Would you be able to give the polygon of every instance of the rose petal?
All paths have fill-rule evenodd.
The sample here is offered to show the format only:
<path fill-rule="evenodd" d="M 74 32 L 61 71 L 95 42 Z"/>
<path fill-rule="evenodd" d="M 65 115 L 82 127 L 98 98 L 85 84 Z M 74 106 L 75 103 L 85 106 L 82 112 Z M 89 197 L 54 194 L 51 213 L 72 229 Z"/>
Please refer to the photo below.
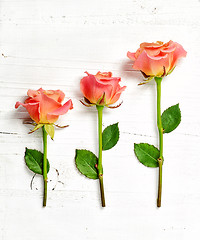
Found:
<path fill-rule="evenodd" d="M 144 42 L 140 44 L 140 48 L 159 48 L 165 45 L 162 41 L 157 41 L 156 43 L 152 43 Z"/>
<path fill-rule="evenodd" d="M 27 93 L 28 96 L 32 98 L 36 97 L 40 92 L 42 89 L 43 88 L 41 88 L 37 90 L 33 90 L 29 89 Z"/>
<path fill-rule="evenodd" d="M 173 54 L 173 61 L 172 59 L 170 70 L 176 66 L 178 59 L 183 58 L 181 57 L 186 57 L 187 53 L 181 45 L 175 42 L 176 48 L 176 49 Z"/>
<path fill-rule="evenodd" d="M 157 43 L 149 43 L 145 42 L 141 44 L 140 43 L 140 47 L 137 51 L 135 57 L 136 55 L 136 59 L 144 50 L 146 51 L 148 55 L 152 56 L 156 56 L 160 54 L 161 49 L 168 45 L 168 43 L 164 44 L 163 42 L 159 41 L 155 42 Z"/>
<path fill-rule="evenodd" d="M 112 89 L 113 89 L 112 85 L 109 84 L 109 82 L 105 83 L 104 81 L 104 83 L 97 79 L 94 75 L 90 74 L 89 75 L 81 79 L 80 86 L 80 88 L 84 96 L 92 103 L 96 104 L 100 98 L 104 93 L 105 92 L 106 99 L 108 99 L 111 97 Z"/>
<path fill-rule="evenodd" d="M 111 85 L 112 87 L 112 92 L 110 93 L 111 99 L 112 97 L 115 93 L 116 92 L 118 87 L 119 87 L 119 83 L 121 80 L 121 78 L 119 77 L 107 77 L 109 78 L 96 79 L 98 83 L 99 82 L 101 84 L 107 85 Z M 107 95 L 107 100 L 108 98 L 108 93 Z M 106 89 L 106 86 L 105 87 Z"/>
<path fill-rule="evenodd" d="M 176 49 L 176 44 L 173 43 L 175 42 L 170 41 L 168 45 L 168 46 L 165 47 L 161 49 L 161 52 L 166 53 L 170 53 L 175 51 Z"/>
<path fill-rule="evenodd" d="M 27 93 L 28 96 L 32 98 L 34 98 L 40 94 L 42 93 L 46 95 L 56 101 L 60 103 L 64 100 L 65 94 L 60 90 L 44 90 L 41 88 L 37 90 L 33 90 L 29 89 Z"/>
<path fill-rule="evenodd" d="M 80 85 L 81 91 L 82 91 L 84 96 L 90 103 L 94 104 L 107 105 L 111 104 L 115 101 L 113 98 L 116 94 L 121 88 L 119 84 L 122 78 L 118 77 L 111 77 L 113 73 L 109 72 L 102 72 L 104 73 L 99 72 L 95 75 L 90 74 L 86 72 L 88 76 L 81 79 Z M 99 102 L 102 97 L 103 97 L 104 101 Z M 112 99 L 112 103 L 111 102 Z"/>
<path fill-rule="evenodd" d="M 37 123 L 39 123 L 40 119 L 40 104 L 38 103 L 30 103 L 24 104 L 20 102 L 16 102 L 15 107 L 16 108 L 18 108 L 21 104 L 24 108 L 25 107 L 29 114 L 32 120 L 33 120 Z"/>
<path fill-rule="evenodd" d="M 46 90 L 48 91 L 44 91 L 44 95 L 45 94 L 49 97 L 60 103 L 64 100 L 65 94 L 60 90 Z"/>
<path fill-rule="evenodd" d="M 172 62 L 169 62 L 169 57 L 166 55 L 162 57 L 154 57 L 150 56 L 145 52 L 147 51 L 143 51 L 136 60 L 133 65 L 133 68 L 137 70 L 140 70 L 149 76 L 161 76 L 163 73 L 163 67 L 165 67 L 167 73 L 169 71 L 170 63 Z"/>
<path fill-rule="evenodd" d="M 122 92 L 126 89 L 126 86 L 122 86 L 124 87 L 120 87 L 120 88 L 115 94 L 110 101 L 109 104 L 113 104 L 118 101 L 120 97 Z"/>
<path fill-rule="evenodd" d="M 28 103 L 35 103 L 40 101 L 36 101 L 35 98 L 30 97 L 25 100 L 25 104 Z"/>
<path fill-rule="evenodd" d="M 48 116 L 52 115 L 56 116 L 55 115 L 59 116 L 57 115 L 63 115 L 67 113 L 69 109 L 70 110 L 74 108 L 73 107 L 72 100 L 71 99 L 69 100 L 62 106 L 54 111 L 50 113 L 48 113 Z"/>
<path fill-rule="evenodd" d="M 170 40 L 169 42 L 165 43 L 158 41 L 155 43 L 147 43 L 145 42 L 140 44 L 140 48 L 133 54 L 128 54 L 128 57 L 133 60 L 134 60 L 133 68 L 141 71 L 148 76 L 160 76 L 164 73 L 163 69 L 165 69 L 166 74 L 175 67 L 177 62 L 179 58 L 184 57 L 186 56 L 186 52 L 181 45 L 177 43 Z"/>
<path fill-rule="evenodd" d="M 135 61 L 136 60 L 135 53 L 132 53 L 128 51 L 127 53 L 127 57 L 132 60 Z"/>
<path fill-rule="evenodd" d="M 115 93 L 117 89 L 118 85 L 119 87 L 119 81 L 120 83 L 121 79 L 120 77 L 112 77 L 112 73 L 110 72 L 105 72 L 101 73 L 100 71 L 94 76 L 96 77 L 96 81 L 100 83 L 100 84 L 111 85 L 112 87 L 112 91 L 110 95 L 112 97 Z M 107 97 L 108 99 L 108 95 L 107 93 Z"/>
<path fill-rule="evenodd" d="M 38 95 L 33 99 L 36 101 L 40 102 L 40 123 L 53 123 L 53 120 L 52 118 L 50 122 L 47 118 L 47 114 L 54 111 L 55 110 L 62 106 L 62 105 L 51 98 L 47 96 L 47 95 L 42 92 L 40 92 L 42 93 Z M 57 119 L 55 120 L 54 118 L 54 121 L 58 120 Z"/>
<path fill-rule="evenodd" d="M 99 79 L 110 78 L 112 77 L 112 72 L 99 72 L 101 71 L 97 72 L 98 73 L 94 76 Z"/>

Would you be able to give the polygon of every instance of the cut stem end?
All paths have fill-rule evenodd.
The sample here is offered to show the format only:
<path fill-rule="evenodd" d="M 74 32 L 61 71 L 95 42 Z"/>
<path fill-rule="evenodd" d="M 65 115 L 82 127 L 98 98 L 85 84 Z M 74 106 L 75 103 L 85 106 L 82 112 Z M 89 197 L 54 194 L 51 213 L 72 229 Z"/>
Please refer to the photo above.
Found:
<path fill-rule="evenodd" d="M 101 199 L 102 207 L 105 207 L 105 199 L 104 190 L 103 179 L 103 175 L 100 175 L 99 177 L 100 189 Z"/>

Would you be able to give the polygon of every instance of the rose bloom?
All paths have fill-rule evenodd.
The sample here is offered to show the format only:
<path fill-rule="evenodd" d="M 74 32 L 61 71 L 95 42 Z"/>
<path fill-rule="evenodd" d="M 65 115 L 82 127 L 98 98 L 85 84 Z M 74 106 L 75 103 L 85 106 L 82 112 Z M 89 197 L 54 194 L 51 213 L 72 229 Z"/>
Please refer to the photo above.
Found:
<path fill-rule="evenodd" d="M 107 106 L 116 103 L 119 98 L 122 92 L 125 90 L 126 86 L 121 87 L 118 82 L 122 81 L 120 77 L 112 77 L 112 73 L 110 72 L 101 72 L 99 71 L 96 75 L 92 75 L 87 72 L 86 73 L 88 76 L 82 78 L 80 84 L 80 88 L 83 94 L 86 99 L 86 101 L 92 104 Z"/>
<path fill-rule="evenodd" d="M 64 99 L 65 95 L 61 90 L 44 90 L 41 88 L 37 90 L 28 90 L 27 95 L 30 97 L 25 100 L 25 103 L 17 102 L 16 101 L 15 108 L 17 108 L 21 105 L 26 108 L 32 120 L 33 120 L 38 124 L 49 124 L 54 123 L 58 119 L 59 115 L 62 115 L 68 112 L 68 110 L 73 108 L 72 100 L 68 100 L 63 106 L 61 103 Z"/>
<path fill-rule="evenodd" d="M 147 76 L 147 77 L 152 76 L 156 76 L 160 77 L 166 75 L 172 71 L 176 65 L 179 58 L 186 57 L 187 52 L 185 51 L 181 45 L 175 42 L 171 41 L 164 43 L 160 41 L 155 42 L 157 43 L 147 43 L 145 42 L 140 44 L 140 48 L 134 53 L 128 52 L 127 55 L 130 59 L 134 61 L 133 67 L 135 70 L 139 70 Z"/>

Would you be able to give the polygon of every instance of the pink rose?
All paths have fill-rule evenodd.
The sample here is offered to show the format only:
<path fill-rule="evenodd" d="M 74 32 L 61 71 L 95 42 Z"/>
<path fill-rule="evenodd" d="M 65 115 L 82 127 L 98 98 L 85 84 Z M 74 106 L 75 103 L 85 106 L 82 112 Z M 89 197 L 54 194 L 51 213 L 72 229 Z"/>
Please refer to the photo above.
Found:
<path fill-rule="evenodd" d="M 185 51 L 181 45 L 175 42 L 171 41 L 164 43 L 160 41 L 155 42 L 157 43 L 147 43 L 145 42 L 140 44 L 140 48 L 134 53 L 128 52 L 127 55 L 130 59 L 134 61 L 133 67 L 135 70 L 139 70 L 144 73 L 147 77 L 151 76 L 153 77 L 155 76 L 160 77 L 168 74 L 176 65 L 179 58 L 186 57 L 187 52 Z"/>
<path fill-rule="evenodd" d="M 122 92 L 125 90 L 126 86 L 121 87 L 118 82 L 122 81 L 120 77 L 112 77 L 112 73 L 110 72 L 102 72 L 104 73 L 99 72 L 95 75 L 89 74 L 87 71 L 86 73 L 88 76 L 82 78 L 80 84 L 80 88 L 84 96 L 89 103 L 92 104 L 107 106 L 115 103 L 119 98 Z"/>
<path fill-rule="evenodd" d="M 72 100 L 68 100 L 63 106 L 61 103 L 64 99 L 65 95 L 61 90 L 48 90 L 46 91 L 41 88 L 36 91 L 34 90 L 28 90 L 27 95 L 30 97 L 25 100 L 25 103 L 17 102 L 16 103 L 15 108 L 17 108 L 21 105 L 26 108 L 32 120 L 33 120 L 38 124 L 49 124 L 54 123 L 58 119 L 59 115 L 62 115 L 68 112 L 68 110 L 73 108 Z"/>

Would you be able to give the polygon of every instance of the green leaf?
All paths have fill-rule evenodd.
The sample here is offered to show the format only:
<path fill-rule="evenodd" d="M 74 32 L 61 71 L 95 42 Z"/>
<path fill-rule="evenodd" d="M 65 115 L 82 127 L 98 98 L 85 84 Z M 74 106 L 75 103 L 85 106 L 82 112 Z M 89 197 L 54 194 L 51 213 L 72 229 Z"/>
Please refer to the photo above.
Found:
<path fill-rule="evenodd" d="M 163 132 L 165 133 L 169 133 L 173 131 L 173 130 L 177 128 L 181 121 L 181 112 L 178 104 L 175 105 L 170 107 L 164 111 L 161 117 L 162 121 Z"/>
<path fill-rule="evenodd" d="M 55 128 L 54 130 L 54 125 L 50 124 L 45 124 L 44 127 L 45 125 L 45 130 L 47 133 L 51 138 L 53 141 L 54 136 Z"/>
<path fill-rule="evenodd" d="M 94 155 L 91 151 L 85 150 L 80 150 L 76 149 L 76 153 L 75 160 L 76 166 L 81 173 L 87 177 L 91 179 L 98 179 L 98 173 L 97 169 L 95 165 L 97 165 L 98 161 L 98 159 L 95 154 Z"/>
<path fill-rule="evenodd" d="M 116 124 L 111 125 L 106 128 L 105 129 L 102 134 L 102 150 L 108 150 L 115 146 L 117 143 L 119 139 L 119 132 L 118 123 L 114 123 Z"/>
<path fill-rule="evenodd" d="M 34 172 L 34 173 L 41 174 L 42 176 L 43 172 L 43 153 L 41 153 L 41 152 L 37 150 L 31 149 L 26 148 L 25 155 L 25 160 L 26 164 L 30 170 Z M 50 166 L 48 159 L 47 162 L 47 173 L 49 172 Z"/>
<path fill-rule="evenodd" d="M 148 167 L 152 167 L 153 168 L 158 167 L 158 160 L 160 153 L 158 149 L 152 145 L 146 144 L 148 143 L 144 143 L 136 144 L 135 142 L 134 147 L 134 151 L 139 161 L 144 165 Z"/>

